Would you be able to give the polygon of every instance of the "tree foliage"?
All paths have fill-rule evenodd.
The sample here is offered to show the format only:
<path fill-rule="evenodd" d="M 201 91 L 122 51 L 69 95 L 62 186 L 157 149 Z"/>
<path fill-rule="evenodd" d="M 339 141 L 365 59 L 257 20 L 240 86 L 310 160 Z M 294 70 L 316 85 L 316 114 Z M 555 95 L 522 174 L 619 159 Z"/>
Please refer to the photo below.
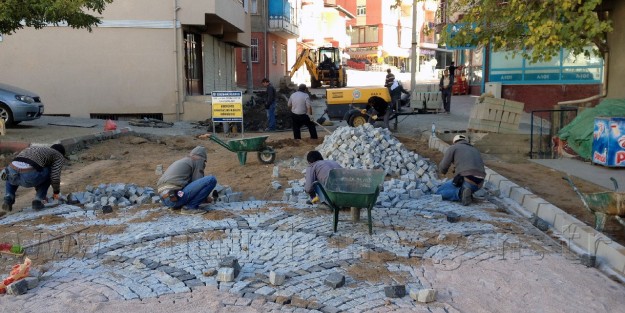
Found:
<path fill-rule="evenodd" d="M 594 44 L 601 53 L 609 51 L 606 36 L 612 29 L 612 23 L 601 9 L 602 0 L 446 0 L 444 13 L 447 22 L 456 26 L 456 31 L 451 32 L 449 27 L 442 25 L 440 43 L 455 47 L 464 46 L 486 46 L 490 44 L 495 51 L 503 50 L 521 54 L 532 62 L 547 61 L 559 53 L 561 48 L 572 50 L 575 54 L 586 53 L 585 48 Z M 396 0 L 394 5 L 405 4 L 406 0 Z"/>
<path fill-rule="evenodd" d="M 100 19 L 92 14 L 101 14 L 107 5 L 114 0 L 0 0 L 0 33 L 7 34 L 11 34 L 25 27 L 32 27 L 39 29 L 51 24 L 56 25 L 64 23 L 73 28 L 85 28 L 91 31 L 93 27 L 100 23 Z"/>

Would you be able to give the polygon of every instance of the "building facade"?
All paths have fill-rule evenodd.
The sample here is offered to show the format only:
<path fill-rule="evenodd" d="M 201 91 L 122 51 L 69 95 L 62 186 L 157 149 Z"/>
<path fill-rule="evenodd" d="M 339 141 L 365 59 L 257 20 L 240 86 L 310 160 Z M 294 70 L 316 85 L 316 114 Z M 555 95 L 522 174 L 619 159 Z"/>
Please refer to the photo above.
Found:
<path fill-rule="evenodd" d="M 395 6 L 395 0 L 337 0 L 349 11 L 357 16 L 347 23 L 348 33 L 351 38 L 351 44 L 346 51 L 350 56 L 350 64 L 359 63 L 367 64 L 368 69 L 384 69 L 389 65 L 405 71 L 409 70 L 412 45 L 413 25 L 413 0 L 403 0 L 400 6 Z M 451 59 L 451 52 L 438 47 L 438 39 L 434 26 L 439 23 L 436 18 L 439 7 L 439 1 L 428 0 L 416 2 L 416 22 L 418 49 L 418 60 L 419 68 L 432 65 L 436 68 L 444 68 Z"/>
<path fill-rule="evenodd" d="M 102 23 L 91 32 L 60 26 L 49 26 L 41 30 L 23 29 L 10 36 L 4 36 L 0 46 L 0 81 L 37 92 L 42 97 L 47 114 L 77 117 L 106 118 L 151 117 L 170 121 L 181 120 L 203 120 L 210 117 L 210 93 L 216 90 L 231 90 L 236 87 L 235 48 L 250 46 L 250 19 L 242 0 L 175 0 L 173 5 L 169 0 L 135 0 L 131 1 L 116 1 L 108 5 L 102 15 Z"/>
<path fill-rule="evenodd" d="M 301 18 L 300 16 L 301 0 L 246 0 L 249 4 L 249 11 L 251 19 L 251 32 L 249 50 L 249 55 L 246 48 L 236 49 L 236 62 L 237 86 L 244 87 L 248 85 L 248 69 L 251 65 L 252 86 L 260 86 L 262 78 L 267 78 L 275 84 L 288 73 L 289 65 L 295 53 L 293 48 L 295 41 L 299 36 L 300 30 L 299 26 Z M 248 63 L 248 54 L 251 59 Z"/>

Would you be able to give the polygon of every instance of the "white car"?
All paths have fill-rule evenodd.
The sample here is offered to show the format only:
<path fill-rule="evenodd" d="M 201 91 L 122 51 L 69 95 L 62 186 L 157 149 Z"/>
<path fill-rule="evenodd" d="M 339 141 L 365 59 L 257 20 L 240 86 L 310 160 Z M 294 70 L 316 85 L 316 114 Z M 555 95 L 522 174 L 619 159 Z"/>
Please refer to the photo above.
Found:
<path fill-rule="evenodd" d="M 40 118 L 44 112 L 44 107 L 39 96 L 32 92 L 13 86 L 0 83 L 0 118 L 4 119 L 7 126 L 10 126 L 18 124 L 23 121 L 27 121 Z"/>

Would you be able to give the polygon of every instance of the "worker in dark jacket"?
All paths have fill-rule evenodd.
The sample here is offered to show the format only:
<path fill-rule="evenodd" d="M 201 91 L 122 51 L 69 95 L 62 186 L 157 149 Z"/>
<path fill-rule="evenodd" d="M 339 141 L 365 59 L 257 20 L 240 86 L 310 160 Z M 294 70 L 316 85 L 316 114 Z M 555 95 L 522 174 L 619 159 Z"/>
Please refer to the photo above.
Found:
<path fill-rule="evenodd" d="M 455 176 L 453 180 L 448 181 L 439 187 L 436 193 L 442 196 L 444 200 L 456 201 L 460 201 L 466 206 L 470 204 L 472 200 L 472 194 L 481 188 L 486 175 L 483 161 L 480 152 L 468 142 L 466 136 L 462 135 L 456 135 L 453 140 L 453 145 L 446 150 L 439 166 L 441 173 L 446 174 L 453 162 L 455 168 L 454 171 Z"/>
<path fill-rule="evenodd" d="M 211 203 L 214 199 L 209 196 L 212 190 L 216 187 L 217 181 L 214 176 L 204 176 L 204 171 L 207 159 L 207 151 L 205 147 L 201 146 L 197 146 L 192 150 L 188 156 L 176 161 L 170 165 L 157 182 L 157 190 L 164 204 L 169 207 L 175 210 L 179 209 L 181 214 L 198 214 L 206 212 L 200 209 L 200 204 L 205 203 Z"/>
<path fill-rule="evenodd" d="M 382 116 L 383 117 L 384 127 L 389 129 L 389 122 L 392 111 L 387 102 L 382 98 L 378 96 L 373 96 L 368 99 L 367 105 L 365 109 L 361 110 L 361 113 L 369 115 L 368 123 L 373 124 Z"/>
<path fill-rule="evenodd" d="M 317 203 L 315 199 L 318 195 L 322 195 L 320 191 L 314 187 L 314 183 L 318 181 L 320 183 L 325 186 L 331 170 L 337 168 L 342 168 L 340 164 L 333 160 L 324 160 L 320 152 L 314 150 L 308 152 L 307 156 L 308 166 L 305 173 L 305 181 L 304 190 L 309 194 L 311 199 L 313 199 L 312 203 Z M 321 199 L 321 202 L 326 202 L 325 199 Z"/>
<path fill-rule="evenodd" d="M 6 183 L 4 201 L 2 207 L 4 214 L 12 210 L 12 206 L 15 202 L 15 198 L 16 192 L 19 186 L 29 188 L 34 186 L 36 193 L 35 199 L 31 202 L 33 210 L 40 210 L 44 208 L 44 203 L 47 199 L 47 191 L 52 184 L 53 192 L 53 198 L 58 201 L 60 193 L 61 170 L 65 162 L 65 149 L 63 145 L 59 144 L 55 144 L 50 147 L 40 146 L 32 146 L 25 149 L 19 153 L 7 167 L 5 170 Z"/>
<path fill-rule="evenodd" d="M 267 110 L 268 126 L 265 130 L 266 131 L 272 132 L 276 130 L 276 90 L 269 80 L 265 77 L 262 81 L 262 85 L 266 87 L 266 98 L 265 109 Z"/>

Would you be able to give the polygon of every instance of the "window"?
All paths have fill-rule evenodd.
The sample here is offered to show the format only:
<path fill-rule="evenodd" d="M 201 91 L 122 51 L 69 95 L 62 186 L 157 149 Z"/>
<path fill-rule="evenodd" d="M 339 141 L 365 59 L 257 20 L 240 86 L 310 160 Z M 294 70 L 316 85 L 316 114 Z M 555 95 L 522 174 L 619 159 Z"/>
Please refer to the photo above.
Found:
<path fill-rule="evenodd" d="M 202 70 L 202 48 L 201 35 L 193 33 L 185 32 L 184 35 L 185 59 L 185 87 L 187 95 L 200 95 L 203 93 L 202 78 L 203 77 Z"/>
<path fill-rule="evenodd" d="M 251 52 L 251 56 L 252 62 L 257 63 L 259 62 L 258 57 L 258 38 L 251 38 L 251 42 L 250 46 Z M 245 49 L 242 49 L 242 62 L 245 63 L 247 59 L 247 48 L 243 48 Z"/>
<path fill-rule="evenodd" d="M 285 64 L 286 63 L 287 51 L 286 45 L 282 44 L 281 45 L 281 64 Z"/>
<path fill-rule="evenodd" d="M 519 54 L 513 57 L 511 52 L 491 52 L 490 80 L 508 83 L 522 83 L 541 84 L 566 83 L 570 84 L 589 83 L 600 83 L 602 79 L 602 69 L 603 63 L 601 58 L 595 56 L 592 52 L 592 48 L 588 48 L 586 54 L 575 55 L 568 50 L 562 49 L 559 54 L 548 61 L 533 63 L 525 59 Z"/>
<path fill-rule="evenodd" d="M 273 64 L 277 64 L 277 48 L 276 43 L 274 40 L 272 43 L 272 62 Z"/>
<path fill-rule="evenodd" d="M 378 26 L 366 26 L 364 27 L 353 28 L 350 34 L 352 44 L 363 43 L 378 43 Z"/>
<path fill-rule="evenodd" d="M 249 13 L 252 14 L 258 14 L 258 0 L 249 0 L 250 2 Z"/>
<path fill-rule="evenodd" d="M 357 15 L 360 16 L 366 15 L 366 5 L 358 5 L 357 8 Z"/>

